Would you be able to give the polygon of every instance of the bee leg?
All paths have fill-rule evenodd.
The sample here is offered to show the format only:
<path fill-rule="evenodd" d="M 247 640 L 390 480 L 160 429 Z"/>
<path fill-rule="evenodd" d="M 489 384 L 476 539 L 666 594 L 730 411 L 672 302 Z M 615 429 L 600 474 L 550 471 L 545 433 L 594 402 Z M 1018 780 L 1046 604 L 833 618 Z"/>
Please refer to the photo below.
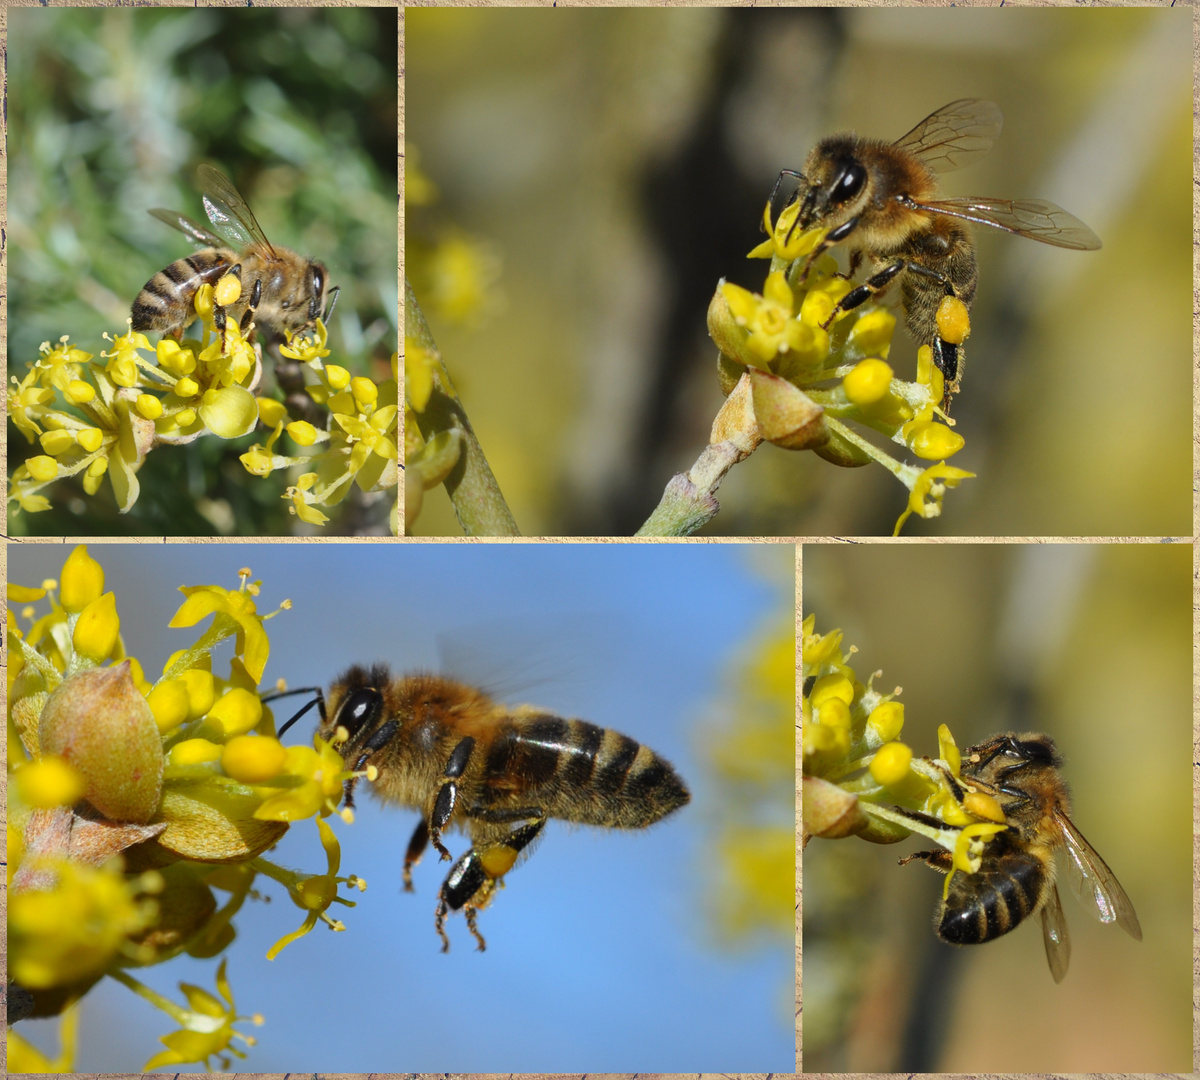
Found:
<path fill-rule="evenodd" d="M 798 280 L 801 284 L 806 280 L 811 268 L 820 257 L 831 247 L 847 238 L 859 224 L 859 217 L 854 217 L 840 226 L 830 231 L 806 258 L 804 266 Z M 789 241 L 791 235 L 789 230 Z"/>
<path fill-rule="evenodd" d="M 379 727 L 365 743 L 351 771 L 357 773 L 362 770 L 372 754 L 376 751 L 387 745 L 399 729 L 399 721 L 389 720 Z M 350 809 L 354 809 L 353 792 L 358 776 L 352 776 L 344 783 L 344 799 L 346 807 Z"/>
<path fill-rule="evenodd" d="M 336 286 L 328 291 L 326 307 L 322 316 L 322 321 L 327 326 L 332 315 L 340 290 L 340 286 Z"/>
<path fill-rule="evenodd" d="M 241 318 L 239 325 L 241 332 L 245 335 L 261 300 L 262 286 L 261 279 L 256 279 L 249 299 L 247 308 Z"/>
<path fill-rule="evenodd" d="M 948 873 L 953 867 L 953 854 L 943 848 L 937 850 L 914 853 L 899 860 L 899 865 L 905 865 L 915 860 L 921 860 L 934 869 L 941 873 Z"/>
<path fill-rule="evenodd" d="M 403 870 L 403 878 L 404 892 L 414 892 L 411 875 L 411 868 L 418 863 L 428 842 L 429 832 L 427 822 L 422 818 L 418 823 L 410 839 L 405 856 Z"/>
<path fill-rule="evenodd" d="M 213 321 L 217 331 L 223 334 L 226 327 L 226 309 L 223 305 L 216 304 L 214 299 Z M 233 276 L 240 280 L 241 274 L 241 264 L 236 264 L 228 269 L 220 276 L 222 279 L 226 276 Z"/>
<path fill-rule="evenodd" d="M 898 274 L 906 269 L 910 269 L 912 265 L 903 260 L 897 260 L 871 276 L 844 296 L 834 307 L 830 315 L 821 325 L 822 329 L 828 329 L 839 314 L 856 308 L 878 293 L 887 288 Z"/>
<path fill-rule="evenodd" d="M 473 906 L 469 904 L 465 906 L 465 916 L 469 930 L 478 943 L 478 951 L 482 952 L 486 950 L 486 942 L 479 932 L 477 926 L 477 909 Z"/>
<path fill-rule="evenodd" d="M 440 900 L 437 906 L 435 916 L 435 929 L 442 941 L 442 952 L 446 954 L 449 950 L 449 940 L 444 928 L 445 919 L 448 913 L 449 909 L 445 900 Z"/>
<path fill-rule="evenodd" d="M 800 183 L 787 201 L 782 209 L 786 209 L 798 197 L 800 190 L 800 184 L 808 183 L 804 175 L 796 170 L 785 169 L 780 172 L 770 197 L 770 205 L 773 210 L 778 193 L 785 176 L 789 176 L 795 179 Z"/>
<path fill-rule="evenodd" d="M 478 820 L 500 820 L 525 819 L 526 823 L 497 841 L 481 844 L 468 850 L 454 865 L 439 891 L 439 901 L 435 917 L 435 928 L 443 940 L 443 951 L 448 951 L 449 943 L 444 931 L 445 916 L 451 911 L 463 910 L 470 930 L 477 941 L 479 951 L 484 951 L 487 946 L 476 925 L 477 912 L 487 905 L 497 888 L 501 887 L 503 876 L 511 869 L 521 852 L 535 840 L 545 825 L 546 817 L 540 809 L 521 808 L 507 811 L 497 811 L 489 815 L 472 815 Z"/>
<path fill-rule="evenodd" d="M 457 781 L 466 769 L 475 745 L 475 738 L 467 736 L 455 746 L 446 765 L 436 793 L 428 824 L 429 839 L 443 861 L 451 860 L 451 854 L 441 842 L 441 834 L 453 815 L 457 801 Z"/>

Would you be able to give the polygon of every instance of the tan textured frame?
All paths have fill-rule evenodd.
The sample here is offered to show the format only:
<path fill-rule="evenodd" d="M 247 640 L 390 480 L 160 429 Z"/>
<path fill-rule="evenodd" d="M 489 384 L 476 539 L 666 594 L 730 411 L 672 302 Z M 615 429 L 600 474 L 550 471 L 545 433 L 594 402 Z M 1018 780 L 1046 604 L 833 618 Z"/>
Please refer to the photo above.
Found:
<path fill-rule="evenodd" d="M 1193 655 L 1200 654 L 1200 573 L 1196 561 L 1197 539 L 1200 534 L 1200 500 L 1195 496 L 1200 489 L 1200 427 L 1193 426 L 1193 534 L 1189 537 L 1144 538 L 1140 537 L 1111 537 L 1095 538 L 1067 537 L 997 538 L 989 542 L 1008 543 L 1084 542 L 1091 543 L 1187 542 L 1193 545 L 1194 589 L 1193 594 Z M 797 692 L 796 721 L 797 752 L 796 761 L 797 790 L 796 861 L 796 963 L 797 967 L 795 1027 L 796 1037 L 796 1072 L 802 1071 L 802 951 L 801 938 L 803 886 L 800 853 L 800 805 L 799 784 L 801 760 L 800 755 L 800 723 L 799 696 Z M 1200 671 L 1193 667 L 1193 743 L 1194 747 L 1193 840 L 1194 863 L 1193 870 L 1193 929 L 1200 927 L 1200 880 L 1196 873 L 1196 855 L 1200 850 L 1200 777 L 1195 770 L 1200 770 L 1200 680 Z M 797 538 L 761 538 L 745 537 L 730 542 L 795 542 L 796 628 L 797 651 L 796 660 L 797 691 L 801 682 L 800 644 L 801 636 L 802 546 Z M 404 98 L 404 16 L 401 8 L 398 50 L 398 180 L 401 198 L 403 193 Z M 1200 1055 L 1196 1052 L 1200 1037 L 1200 1010 L 1196 1007 L 1200 996 L 1200 940 L 1195 940 L 1193 964 L 1194 975 L 1193 998 L 1193 1072 L 1200 1072 Z M 5 286 L 0 297 L 0 344 L 7 355 L 7 241 L 0 245 L 0 270 Z M 0 53 L 7 69 L 7 12 L 10 7 L 26 6 L 33 7 L 40 6 L 36 0 L 6 0 L 0 8 Z M 842 538 L 825 538 L 841 542 L 916 543 L 952 543 L 956 542 L 987 543 L 989 538 L 972 537 L 960 541 L 953 539 L 880 538 L 875 540 L 859 541 Z M 236 537 L 198 541 L 216 543 L 229 542 L 298 543 L 325 542 L 324 538 L 248 538 Z M 367 1076 L 381 1080 L 386 1077 L 403 1076 L 411 1080 L 432 1080 L 436 1077 L 448 1080 L 473 1080 L 478 1074 L 374 1074 Z M 7 161 L 0 158 L 0 226 L 7 237 Z M 1194 114 L 1194 171 L 1200 176 L 1200 91 L 1193 90 L 1197 108 Z M 1200 12 L 1193 12 L 1192 23 L 1194 80 L 1200 73 Z M 1193 244 L 1200 244 L 1200 189 L 1193 189 Z M 403 273 L 404 233 L 403 215 L 397 212 L 398 238 L 398 287 Z M 7 583 L 7 507 L 2 511 L 5 537 L 4 551 L 0 555 L 0 574 Z M 325 6 L 365 6 L 400 7 L 395 3 L 380 3 L 367 0 L 351 5 L 345 0 L 333 0 Z M 149 538 L 106 538 L 106 542 L 155 543 L 173 542 L 164 537 Z M 1193 404 L 1200 398 L 1200 366 L 1193 366 Z M 315 6 L 296 0 L 291 3 L 282 3 L 277 0 L 258 0 L 258 6 Z M 772 1078 L 783 1074 L 702 1074 L 706 1076 L 720 1076 L 735 1080 L 750 1076 Z M 577 6 L 627 6 L 611 0 L 582 0 Z M 958 0 L 956 6 L 991 7 L 996 4 L 983 0 Z M 609 1080 L 609 1074 L 554 1074 L 559 1076 L 583 1079 L 585 1075 L 592 1080 Z M 1200 350 L 1200 318 L 1194 316 L 1194 357 Z M 1025 6 L 1050 7 L 1074 7 L 1078 5 L 1035 0 Z M 21 542 L 76 543 L 76 538 L 46 538 L 25 540 Z M 902 7 L 913 6 L 900 0 L 881 0 L 874 7 Z M 248 1077 L 269 1077 L 273 1080 L 285 1080 L 293 1074 L 239 1074 Z M 320 1074 L 330 1080 L 349 1080 L 364 1074 Z M 473 543 L 464 538 L 407 542 Z M 656 1080 L 664 1074 L 620 1074 L 624 1076 L 634 1075 L 640 1080 Z M 7 473 L 7 440 L 0 447 L 0 457 Z M 195 6 L 183 0 L 167 0 L 161 6 Z M 831 0 L 829 6 L 860 6 L 850 0 Z M 530 0 L 516 0 L 515 4 L 505 6 L 547 6 Z M 392 537 L 361 539 L 357 542 L 390 543 Z M 1200 291 L 1194 290 L 1194 311 L 1200 311 Z M 7 128 L 0 117 L 0 135 L 6 144 Z M 524 1080 L 528 1074 L 503 1074 L 513 1080 Z M 116 6 L 108 3 L 85 3 L 71 6 Z M 227 3 L 202 6 L 243 6 L 231 0 Z M 671 0 L 667 0 L 667 6 L 693 6 Z M 115 1074 L 123 1078 L 139 1077 L 144 1074 Z M 0 411 L 6 421 L 6 403 L 0 403 Z M 926 6 L 951 6 L 947 0 Z M 398 497 L 403 512 L 403 484 Z M 1147 6 L 1175 6 L 1167 3 L 1153 3 Z M 1102 3 L 1089 3 L 1088 6 L 1116 6 Z M 345 543 L 352 538 L 337 538 L 337 542 Z M 663 540 L 646 542 L 670 543 L 679 541 Z M 6 914 L 7 895 L 5 891 L 3 905 Z M 1133 1074 L 1108 1074 L 1123 1078 Z M 452 6 L 483 6 L 463 3 Z M 699 1080 L 700 1074 L 686 1074 Z M 890 1074 L 868 1074 L 872 1077 Z M 1002 1074 L 985 1074 L 989 1077 Z M 1180 1074 L 1155 1074 L 1160 1075 L 1184 1075 Z M 174 540 L 183 543 L 188 540 Z"/>

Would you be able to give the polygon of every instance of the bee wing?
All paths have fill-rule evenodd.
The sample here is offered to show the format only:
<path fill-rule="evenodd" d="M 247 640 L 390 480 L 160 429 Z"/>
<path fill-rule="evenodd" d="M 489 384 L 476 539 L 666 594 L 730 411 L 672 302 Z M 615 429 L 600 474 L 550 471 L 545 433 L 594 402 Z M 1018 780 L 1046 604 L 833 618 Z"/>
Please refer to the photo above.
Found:
<path fill-rule="evenodd" d="M 1084 222 L 1055 204 L 1044 200 L 1030 199 L 1014 200 L 978 197 L 959 197 L 913 204 L 917 209 L 943 214 L 1002 229 L 1028 238 L 1059 247 L 1080 250 L 1095 250 L 1102 246 L 1099 238 Z"/>
<path fill-rule="evenodd" d="M 1067 854 L 1068 878 L 1074 890 L 1087 908 L 1095 913 L 1103 923 L 1115 922 L 1136 940 L 1142 940 L 1142 931 L 1132 904 L 1114 874 L 1064 813 L 1055 810 L 1056 822 L 1061 832 Z"/>
<path fill-rule="evenodd" d="M 267 258 L 276 258 L 275 253 L 248 205 L 229 179 L 218 170 L 203 163 L 198 169 L 198 176 L 205 209 L 210 220 L 219 233 L 240 249 L 258 248 Z"/>
<path fill-rule="evenodd" d="M 1065 917 L 1056 885 L 1052 885 L 1049 897 L 1041 912 L 1044 945 L 1049 966 L 1053 977 L 1056 983 L 1061 983 L 1067 972 L 1070 958 L 1070 941 Z"/>
<path fill-rule="evenodd" d="M 992 102 L 979 99 L 960 99 L 945 106 L 931 114 L 894 144 L 915 155 L 933 172 L 944 173 L 960 167 L 974 157 L 987 152 L 1004 126 L 1001 110 Z"/>
<path fill-rule="evenodd" d="M 207 246 L 225 247 L 226 241 L 181 213 L 157 208 L 148 211 L 151 215 L 184 233 L 195 243 Z"/>

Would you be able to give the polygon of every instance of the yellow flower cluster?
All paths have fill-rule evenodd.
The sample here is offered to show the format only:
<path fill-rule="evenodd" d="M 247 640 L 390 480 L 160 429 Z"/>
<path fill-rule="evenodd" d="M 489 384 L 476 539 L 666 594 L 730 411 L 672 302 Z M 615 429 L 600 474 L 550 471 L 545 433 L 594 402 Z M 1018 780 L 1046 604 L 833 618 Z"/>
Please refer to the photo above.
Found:
<path fill-rule="evenodd" d="M 427 441 L 421 432 L 417 415 L 424 412 L 440 380 L 440 359 L 436 353 L 423 346 L 416 339 L 405 336 L 405 461 L 406 473 L 405 502 L 406 528 L 416 521 L 422 505 L 424 492 L 443 482 L 459 461 L 463 448 L 462 430 L 454 426 L 438 432 Z"/>
<path fill-rule="evenodd" d="M 228 440 L 249 434 L 260 420 L 273 431 L 265 447 L 257 446 L 241 458 L 248 472 L 259 476 L 297 464 L 311 467 L 286 494 L 301 520 L 322 525 L 329 519 L 315 507 L 340 503 L 355 481 L 364 492 L 382 492 L 398 487 L 398 395 L 395 357 L 391 379 L 379 384 L 324 362 L 327 331 L 319 320 L 313 336 L 294 339 L 280 351 L 315 371 L 319 380 L 307 392 L 329 415 L 328 430 L 319 431 L 307 421 L 292 421 L 283 402 L 254 396 L 262 377 L 261 351 L 243 336 L 236 320 L 227 320 L 222 334 L 213 325 L 213 285 L 204 285 L 194 303 L 204 323 L 202 340 L 163 338 L 155 348 L 143 333 L 131 331 L 110 340 L 113 347 L 96 357 L 70 344 L 66 335 L 54 349 L 47 342 L 23 379 L 14 378 L 8 392 L 8 415 L 31 443 L 39 443 L 41 451 L 14 469 L 8 498 L 29 514 L 51 508 L 44 488 L 63 478 L 79 476 L 86 494 L 95 495 L 107 475 L 121 513 L 129 510 L 141 494 L 137 474 L 148 453 L 161 446 L 186 444 L 206 434 Z M 323 446 L 310 456 L 275 456 L 272 447 L 284 429 L 300 447 Z"/>
<path fill-rule="evenodd" d="M 771 430 L 762 437 L 786 449 L 809 449 L 832 463 L 850 468 L 878 461 L 911 491 L 907 509 L 896 524 L 896 533 L 911 513 L 930 518 L 940 513 L 943 492 L 973 474 L 945 464 L 965 443 L 941 408 L 944 378 L 933 364 L 929 347 L 920 350 L 916 382 L 898 380 L 887 360 L 896 319 L 886 308 L 870 303 L 845 312 L 837 307 L 854 286 L 828 253 L 815 256 L 826 230 L 793 231 L 800 203 L 793 203 L 772 223 L 768 204 L 763 221 L 770 238 L 750 252 L 750 257 L 772 259 L 762 296 L 727 282 L 719 286 L 709 308 L 709 333 L 720 350 L 718 376 L 727 395 L 748 370 L 754 382 L 755 411 L 794 416 L 796 430 Z M 922 459 L 939 463 L 923 469 L 902 463 L 853 430 L 851 423 L 878 431 Z M 949 340 L 962 341 L 970 331 L 965 304 L 947 297 L 938 320 Z M 762 372 L 779 378 L 764 380 Z"/>
<path fill-rule="evenodd" d="M 264 444 L 255 444 L 239 458 L 248 473 L 265 477 L 277 469 L 299 467 L 305 470 L 283 496 L 292 502 L 291 511 L 307 524 L 324 525 L 329 519 L 318 507 L 332 507 L 342 501 L 356 484 L 365 493 L 385 493 L 398 487 L 398 354 L 392 355 L 392 377 L 379 384 L 366 377 L 352 377 L 345 367 L 324 363 L 326 332 L 319 323 L 317 338 L 294 339 L 280 351 L 289 358 L 309 366 L 318 380 L 305 388 L 310 397 L 329 412 L 327 430 L 320 430 L 308 422 L 291 420 L 283 403 L 262 397 L 258 401 L 260 419 L 271 432 Z M 285 431 L 295 444 L 312 451 L 291 456 L 276 453 L 275 445 Z"/>
<path fill-rule="evenodd" d="M 855 650 L 842 653 L 842 631 L 835 630 L 823 635 L 815 632 L 816 615 L 808 615 L 802 625 L 803 700 L 802 705 L 803 774 L 803 821 L 806 835 L 834 839 L 855 835 L 875 843 L 893 843 L 918 831 L 955 854 L 954 868 L 970 872 L 978 871 L 980 843 L 1006 827 L 1001 809 L 990 796 L 972 792 L 967 798 L 949 780 L 960 775 L 961 755 L 946 724 L 939 727 L 939 750 L 937 759 L 919 758 L 899 738 L 904 722 L 903 706 L 895 699 L 896 693 L 884 694 L 873 688 L 874 674 L 863 685 L 849 662 Z M 905 813 L 906 809 L 920 812 L 921 818 Z"/>
<path fill-rule="evenodd" d="M 185 988 L 190 1010 L 163 1000 L 121 969 L 167 961 L 185 949 L 196 955 L 217 955 L 233 937 L 229 922 L 261 871 L 284 884 L 306 915 L 304 926 L 279 941 L 271 955 L 322 920 L 337 930 L 343 927 L 326 914 L 342 882 L 361 887 L 358 879 L 337 877 L 338 842 L 324 821 L 317 822 L 328 868 L 317 876 L 286 870 L 260 858 L 296 820 L 335 813 L 348 775 L 339 752 L 325 743 L 285 747 L 274 736 L 274 720 L 256 692 L 270 652 L 265 620 L 255 605 L 259 587 L 245 570 L 237 590 L 211 585 L 181 587 L 185 598 L 169 625 L 183 629 L 213 619 L 193 645 L 171 655 L 158 679 L 148 678 L 137 658 L 125 654 L 116 595 L 106 590 L 104 570 L 81 545 L 65 560 L 60 579 L 35 588 L 8 585 L 9 817 L 9 966 L 15 982 L 32 997 L 31 1016 L 55 1016 L 107 974 L 163 1008 L 180 1023 L 180 1031 L 163 1039 L 170 1049 L 145 1067 L 204 1060 L 227 1051 L 236 1017 L 222 967 L 217 983 L 227 1007 L 199 988 Z M 227 677 L 213 672 L 212 648 L 230 638 L 235 650 Z M 211 889 L 218 886 L 234 896 L 220 912 Z M 50 609 L 39 615 L 29 606 L 45 599 Z M 82 815 L 75 806 L 83 798 L 90 809 Z"/>

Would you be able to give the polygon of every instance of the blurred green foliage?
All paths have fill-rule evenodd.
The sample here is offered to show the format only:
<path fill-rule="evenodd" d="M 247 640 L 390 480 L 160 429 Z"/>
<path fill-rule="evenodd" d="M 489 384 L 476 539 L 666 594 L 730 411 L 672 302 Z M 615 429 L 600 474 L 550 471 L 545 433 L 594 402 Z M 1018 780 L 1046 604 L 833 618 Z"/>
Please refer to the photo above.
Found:
<path fill-rule="evenodd" d="M 396 52 L 398 21 L 396 9 L 33 9 L 10 11 L 8 34 L 9 373 L 23 375 L 42 342 L 63 336 L 91 353 L 105 346 L 100 334 L 125 332 L 131 301 L 153 273 L 192 250 L 185 239 L 146 214 L 151 207 L 165 207 L 206 223 L 195 181 L 196 165 L 208 161 L 228 174 L 253 208 L 268 238 L 322 260 L 341 291 L 330 332 L 331 361 L 382 381 L 396 345 Z M 144 496 L 128 515 L 118 516 L 108 487 L 88 500 L 75 485 L 54 490 L 55 509 L 38 515 L 13 515 L 10 533 L 207 535 L 232 529 L 245 534 L 291 533 L 295 523 L 279 496 L 288 481 L 283 475 L 252 483 L 236 459 L 256 437 L 224 442 L 208 439 L 151 454 L 141 473 Z M 325 532 L 376 531 L 375 509 L 358 516 L 351 501 Z M 10 470 L 26 455 L 27 441 L 9 426 Z"/>

